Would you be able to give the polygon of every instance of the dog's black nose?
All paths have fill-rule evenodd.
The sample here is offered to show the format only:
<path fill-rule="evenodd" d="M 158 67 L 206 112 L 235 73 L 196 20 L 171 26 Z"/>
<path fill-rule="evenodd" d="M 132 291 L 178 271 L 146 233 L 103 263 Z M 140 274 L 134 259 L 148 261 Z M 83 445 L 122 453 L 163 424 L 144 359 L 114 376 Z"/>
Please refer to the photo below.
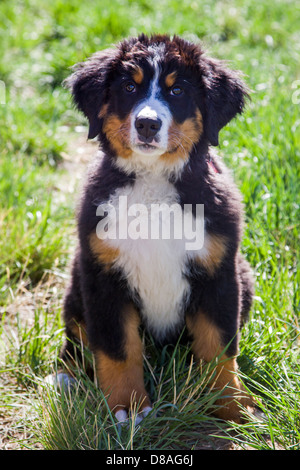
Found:
<path fill-rule="evenodd" d="M 153 139 L 153 137 L 157 134 L 161 127 L 162 123 L 162 122 L 159 118 L 155 118 L 142 117 L 138 118 L 137 118 L 135 122 L 135 126 L 137 130 L 139 138 L 143 141 L 150 143 Z"/>

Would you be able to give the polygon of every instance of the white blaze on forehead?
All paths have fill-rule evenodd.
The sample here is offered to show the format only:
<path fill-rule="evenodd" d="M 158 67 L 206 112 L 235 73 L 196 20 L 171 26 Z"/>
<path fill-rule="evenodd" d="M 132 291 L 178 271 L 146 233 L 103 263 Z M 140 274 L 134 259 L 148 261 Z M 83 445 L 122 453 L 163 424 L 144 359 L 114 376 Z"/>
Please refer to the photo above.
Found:
<path fill-rule="evenodd" d="M 158 94 L 159 88 L 158 84 L 160 73 L 160 68 L 157 62 L 155 61 L 154 67 L 155 71 L 154 77 L 150 85 L 150 98 L 156 98 L 154 97 Z"/>

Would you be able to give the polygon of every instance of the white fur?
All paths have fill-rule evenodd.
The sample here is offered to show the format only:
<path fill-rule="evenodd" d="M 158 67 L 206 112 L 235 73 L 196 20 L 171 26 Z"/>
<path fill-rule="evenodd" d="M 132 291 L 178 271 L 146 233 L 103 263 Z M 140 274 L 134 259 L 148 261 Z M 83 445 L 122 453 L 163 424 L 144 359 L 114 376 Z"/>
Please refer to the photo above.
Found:
<path fill-rule="evenodd" d="M 120 254 L 114 266 L 122 269 L 133 293 L 137 292 L 142 302 L 142 315 L 150 328 L 157 337 L 161 338 L 178 326 L 182 319 L 183 303 L 188 299 L 190 291 L 189 284 L 184 276 L 188 259 L 195 254 L 205 256 L 207 251 L 205 245 L 199 252 L 186 252 L 186 239 L 175 239 L 175 237 L 154 239 L 150 237 L 134 239 L 127 237 L 121 239 L 117 236 L 116 238 L 107 240 L 108 245 L 119 249 Z M 124 210 L 119 211 L 119 196 L 126 196 L 129 215 L 131 206 L 135 204 L 143 204 L 150 211 L 139 216 L 139 220 L 153 214 L 150 209 L 151 205 L 164 203 L 169 206 L 178 203 L 178 195 L 174 186 L 161 175 L 149 173 L 137 178 L 133 186 L 129 185 L 116 191 L 107 203 L 116 210 L 117 217 L 117 235 L 120 227 L 129 226 L 132 220 Z"/>
<path fill-rule="evenodd" d="M 130 418 L 127 411 L 123 409 L 119 410 L 115 413 L 115 416 L 117 420 L 121 426 L 129 426 L 129 422 Z M 139 425 L 146 416 L 152 411 L 152 407 L 146 406 L 148 407 L 143 408 L 141 412 L 140 412 L 136 415 L 134 424 L 135 426 Z"/>
<path fill-rule="evenodd" d="M 121 423 L 125 423 L 128 418 L 128 412 L 127 414 L 126 410 L 120 409 L 122 410 L 118 410 L 115 414 L 117 421 Z"/>
<path fill-rule="evenodd" d="M 66 373 L 60 373 L 56 374 L 52 374 L 45 377 L 44 382 L 49 385 L 55 388 L 56 389 L 64 389 L 68 390 L 72 388 L 76 382 L 76 380 L 68 374 Z"/>
<path fill-rule="evenodd" d="M 128 158 L 117 157 L 116 162 L 116 166 L 122 169 L 125 173 L 129 174 L 134 173 L 142 176 L 147 175 L 149 171 L 154 175 L 163 175 L 167 177 L 171 175 L 179 176 L 185 165 L 185 161 L 182 159 L 178 159 L 172 164 L 166 163 L 161 159 L 159 158 L 161 154 L 160 152 L 145 153 L 139 152 L 135 152 Z"/>

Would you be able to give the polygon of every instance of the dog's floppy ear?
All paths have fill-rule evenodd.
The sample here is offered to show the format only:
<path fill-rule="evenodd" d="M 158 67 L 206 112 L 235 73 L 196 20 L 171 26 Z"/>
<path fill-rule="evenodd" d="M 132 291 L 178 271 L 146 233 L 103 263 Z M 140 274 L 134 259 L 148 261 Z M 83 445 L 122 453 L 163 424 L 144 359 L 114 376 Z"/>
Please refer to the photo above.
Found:
<path fill-rule="evenodd" d="M 233 118 L 239 113 L 242 113 L 245 103 L 245 98 L 249 96 L 247 88 L 241 78 L 239 73 L 228 69 L 221 61 L 205 58 L 202 70 L 202 77 L 204 88 L 204 94 L 206 121 L 205 126 L 206 135 L 210 143 L 216 147 L 219 143 L 219 131 Z"/>
<path fill-rule="evenodd" d="M 64 85 L 71 90 L 75 104 L 79 110 L 83 112 L 89 121 L 89 129 L 88 138 L 94 138 L 101 132 L 102 121 L 99 116 L 100 110 L 105 101 L 106 89 L 106 78 L 116 53 L 115 49 L 106 49 L 95 54 L 85 62 L 77 64 L 74 68 L 74 73 L 64 81 Z"/>

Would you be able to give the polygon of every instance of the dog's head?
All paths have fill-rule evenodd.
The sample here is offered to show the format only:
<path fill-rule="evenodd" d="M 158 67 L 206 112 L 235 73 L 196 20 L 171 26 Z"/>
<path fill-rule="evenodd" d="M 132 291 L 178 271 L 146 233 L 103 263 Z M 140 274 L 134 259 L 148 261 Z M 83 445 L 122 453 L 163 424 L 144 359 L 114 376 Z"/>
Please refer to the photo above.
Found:
<path fill-rule="evenodd" d="M 245 86 L 237 73 L 229 70 L 222 62 L 208 58 L 204 54 L 201 47 L 177 37 L 159 36 L 149 37 L 143 35 L 122 42 L 115 48 L 96 53 L 87 61 L 76 66 L 76 71 L 66 80 L 72 91 L 76 105 L 89 119 L 89 139 L 99 135 L 103 144 L 109 147 L 110 151 L 119 162 L 127 162 L 132 159 L 146 165 L 158 160 L 164 165 L 174 167 L 185 162 L 199 142 L 205 140 L 212 145 L 217 146 L 219 131 L 238 113 L 242 112 L 247 91 Z"/>

